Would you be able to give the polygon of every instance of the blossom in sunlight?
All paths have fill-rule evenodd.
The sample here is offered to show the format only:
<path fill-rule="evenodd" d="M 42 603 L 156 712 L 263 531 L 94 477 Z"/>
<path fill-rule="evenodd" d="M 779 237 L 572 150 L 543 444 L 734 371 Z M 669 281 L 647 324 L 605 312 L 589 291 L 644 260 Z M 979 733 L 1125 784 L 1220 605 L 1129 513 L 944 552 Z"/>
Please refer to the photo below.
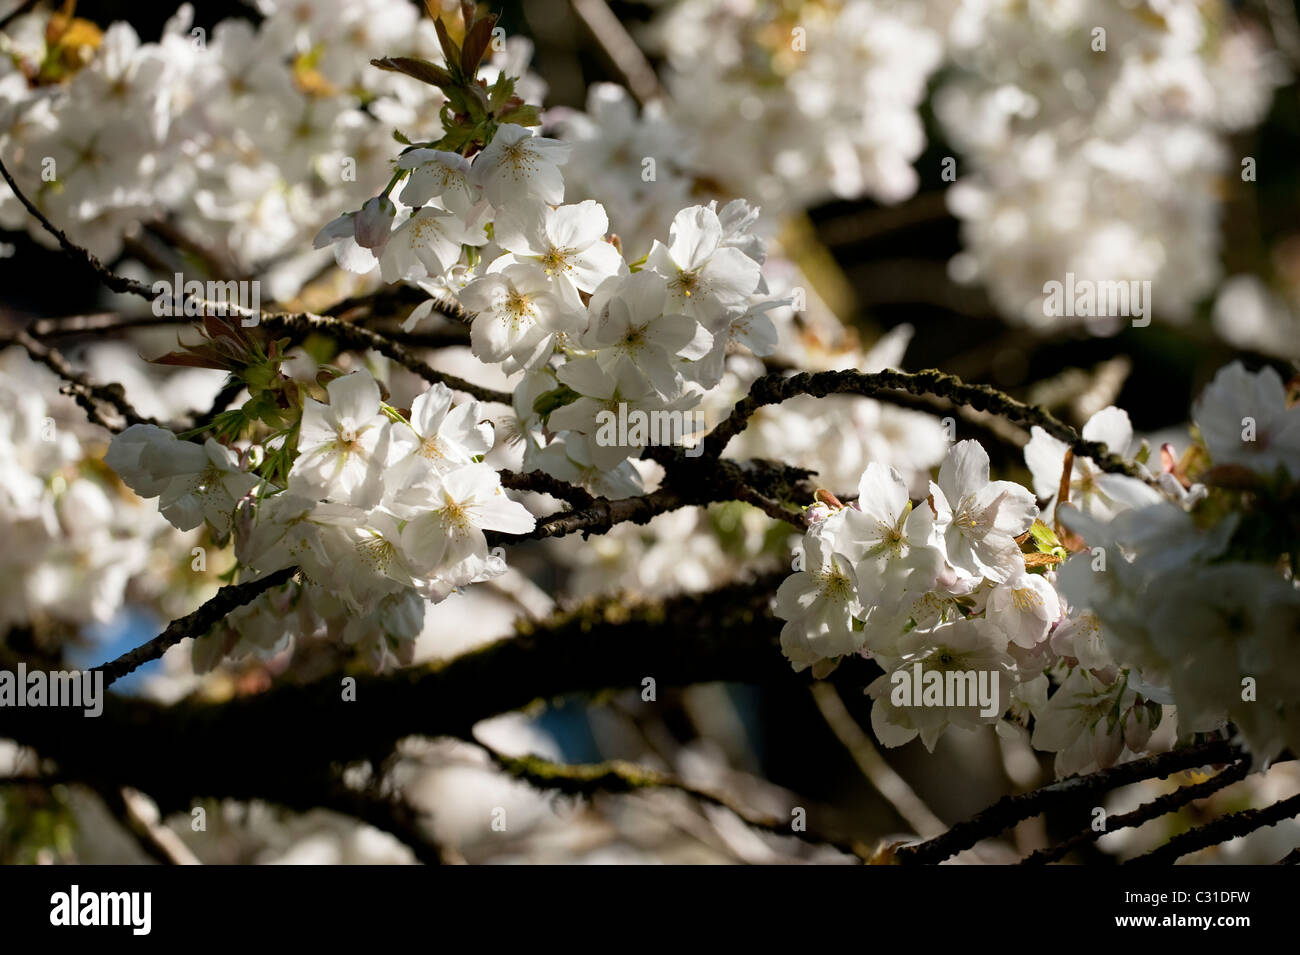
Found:
<path fill-rule="evenodd" d="M 324 404 L 309 398 L 304 403 L 298 443 L 299 455 L 289 476 L 289 487 L 295 494 L 362 504 L 378 499 L 382 489 L 382 475 L 391 454 L 391 422 L 380 413 L 380 391 L 370 372 L 362 370 L 333 380 L 326 389 L 330 403 Z"/>
<path fill-rule="evenodd" d="M 491 142 L 474 161 L 473 170 L 475 181 L 482 187 L 487 198 L 494 206 L 504 207 L 519 203 L 539 202 L 554 205 L 564 201 L 564 181 L 559 167 L 565 163 L 571 147 L 556 140 L 541 136 L 522 126 L 506 124 L 498 128 Z"/>
<path fill-rule="evenodd" d="M 936 526 L 944 538 L 948 559 L 954 567 L 969 574 L 1002 581 L 1015 572 L 1023 563 L 1015 538 L 1028 531 L 1038 512 L 1032 496 L 1025 488 L 1008 481 L 989 481 L 989 456 L 976 441 L 962 441 L 952 448 L 940 469 L 937 483 L 930 483 L 936 516 Z"/>

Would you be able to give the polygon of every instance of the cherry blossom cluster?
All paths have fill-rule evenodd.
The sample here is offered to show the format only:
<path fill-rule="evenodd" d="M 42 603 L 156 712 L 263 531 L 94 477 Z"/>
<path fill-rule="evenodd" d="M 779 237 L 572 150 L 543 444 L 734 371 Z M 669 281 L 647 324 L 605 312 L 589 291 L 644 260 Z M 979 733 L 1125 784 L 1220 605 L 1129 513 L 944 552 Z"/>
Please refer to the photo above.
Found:
<path fill-rule="evenodd" d="M 1219 227 L 1225 177 L 1255 181 L 1254 158 L 1231 153 L 1227 136 L 1260 122 L 1288 72 L 1259 29 L 1226 3 L 1156 0 L 1122 4 L 1093 0 L 1064 5 L 999 2 L 896 3 L 880 0 L 770 3 L 682 0 L 668 5 L 647 36 L 667 59 L 666 87 L 673 98 L 662 120 L 684 146 L 673 151 L 688 176 L 697 168 L 732 191 L 743 191 L 777 214 L 796 211 L 832 197 L 898 202 L 914 195 L 919 181 L 914 165 L 927 143 L 918 110 L 934 75 L 942 78 L 932 97 L 937 121 L 956 154 L 940 158 L 949 209 L 961 220 L 964 251 L 950 263 L 954 280 L 983 284 L 1001 314 L 1017 324 L 1053 328 L 1076 320 L 1095 333 L 1112 333 L 1125 316 L 1109 314 L 1066 315 L 1044 307 L 1044 284 L 1072 274 L 1093 281 L 1151 281 L 1159 319 L 1184 321 L 1221 281 Z M 1295 349 L 1297 309 L 1256 284 L 1236 290 L 1251 293 L 1251 321 L 1238 320 L 1226 303 L 1215 325 L 1234 344 L 1285 356 Z M 604 93 L 574 130 L 627 129 L 627 105 Z M 613 166 L 644 155 L 617 147 L 610 154 Z"/>
<path fill-rule="evenodd" d="M 449 294 L 473 314 L 470 349 L 479 360 L 517 377 L 515 404 L 525 464 L 615 495 L 640 491 L 640 475 L 630 462 L 645 445 L 598 440 L 597 413 L 607 409 L 681 411 L 719 383 L 733 342 L 767 354 L 777 338 L 765 312 L 776 304 L 762 290 L 763 243 L 751 232 L 758 212 L 742 201 L 689 207 L 676 215 L 666 243 L 656 242 L 640 262 L 626 263 L 599 202 L 565 203 L 561 169 L 569 147 L 527 128 L 537 120 L 507 77 L 489 86 L 473 77 L 492 22 L 477 20 L 460 45 L 439 30 L 447 71 L 420 60 L 386 59 L 385 68 L 431 77 L 459 107 L 473 100 L 437 141 L 407 144 L 384 191 L 324 226 L 316 239 L 347 269 L 420 285 L 432 295 L 406 322 L 414 328 Z M 233 614 L 195 649 L 201 670 L 226 657 L 277 654 L 295 632 L 366 641 L 374 662 L 409 661 L 426 605 L 461 587 L 502 574 L 505 565 L 488 551 L 484 530 L 523 535 L 536 525 L 530 511 L 505 496 L 496 470 L 481 461 L 494 445 L 493 430 L 476 400 L 452 406 L 452 393 L 439 383 L 414 399 L 409 412 L 390 406 L 367 369 L 341 375 L 323 368 L 324 395 L 283 375 L 278 342 L 266 349 L 231 321 L 205 318 L 205 341 L 159 360 L 229 369 L 247 385 L 251 398 L 242 408 L 219 417 L 202 443 L 153 424 L 134 424 L 115 437 L 105 460 L 139 496 L 157 498 L 163 516 L 182 531 L 204 526 L 218 543 L 233 538 L 240 579 L 253 579 L 294 566 L 302 582 L 272 590 Z"/>
<path fill-rule="evenodd" d="M 1044 284 L 1072 274 L 1093 281 L 1150 281 L 1159 318 L 1182 321 L 1219 283 L 1219 220 L 1225 177 L 1254 179 L 1253 160 L 1230 152 L 1226 136 L 1261 121 L 1285 72 L 1256 31 L 1237 19 L 1229 4 L 1166 0 L 1127 4 L 1088 0 L 1066 5 L 997 3 L 960 5 L 948 26 L 949 59 L 957 68 L 934 96 L 935 112 L 960 155 L 957 181 L 948 194 L 948 206 L 961 220 L 965 251 L 952 265 L 958 278 L 983 282 L 1001 312 L 1011 321 L 1044 328 L 1078 320 L 1095 332 L 1113 331 L 1124 316 L 1050 314 L 1044 307 Z"/>
<path fill-rule="evenodd" d="M 1147 445 L 1136 446 L 1127 414 L 1111 406 L 1091 417 L 1082 434 L 1130 460 L 1138 476 L 1104 470 L 1037 426 L 1024 452 L 1035 492 L 1010 481 L 990 481 L 988 456 L 974 440 L 952 446 L 925 498 L 914 503 L 898 471 L 873 462 L 866 467 L 850 505 L 825 492 L 808 512 L 811 524 L 796 552 L 796 569 L 775 595 L 783 650 L 796 669 L 824 676 L 847 654 L 871 657 L 886 672 L 870 686 L 873 728 L 883 743 L 895 747 L 918 736 L 931 749 L 947 728 L 995 724 L 1002 734 L 1025 731 L 1033 748 L 1054 753 L 1059 775 L 1105 767 L 1143 751 L 1164 716 L 1171 714 L 1181 735 L 1220 730 L 1231 721 L 1258 761 L 1265 762 L 1300 741 L 1295 668 L 1287 663 L 1300 627 L 1300 594 L 1294 576 L 1292 505 L 1300 474 L 1300 415 L 1274 370 L 1251 373 L 1236 363 L 1222 370 L 1192 409 L 1198 436 L 1179 461 L 1166 445 L 1157 474 L 1146 468 Z M 913 669 L 919 674 L 999 674 L 997 706 L 958 705 L 943 696 L 899 702 L 890 691 Z"/>
<path fill-rule="evenodd" d="M 652 29 L 651 41 L 663 51 L 670 67 L 665 81 L 673 100 L 671 118 L 694 144 L 727 143 L 726 148 L 706 152 L 710 173 L 734 192 L 745 192 L 776 213 L 798 210 L 829 198 L 873 197 L 891 203 L 915 193 L 919 178 L 911 165 L 924 149 L 925 137 L 918 111 L 931 73 L 940 65 L 944 46 L 919 5 L 873 0 L 838 0 L 832 3 L 775 3 L 686 1 L 670 5 Z"/>
<path fill-rule="evenodd" d="M 548 110 L 544 121 L 571 150 L 565 168 L 568 192 L 600 201 L 608 211 L 610 224 L 630 261 L 648 253 L 687 196 L 717 189 L 711 137 L 691 137 L 680 120 L 676 103 L 652 102 L 638 112 L 626 90 L 608 83 L 591 88 L 585 113 L 563 109 Z M 830 486 L 851 486 L 870 459 L 896 466 L 912 488 L 923 488 L 947 448 L 947 430 L 932 416 L 868 399 L 832 396 L 823 399 L 801 398 L 760 410 L 728 449 L 737 456 L 797 461 L 818 472 Z M 768 246 L 761 277 L 771 296 L 762 306 L 776 333 L 770 357 L 784 366 L 810 370 L 901 368 L 913 329 L 900 325 L 867 349 L 818 294 L 815 286 L 775 234 L 776 219 L 765 204 L 763 216 L 750 226 Z M 712 427 L 767 369 L 749 348 L 728 348 L 721 382 L 705 394 L 698 406 Z M 638 574 L 633 561 L 610 574 L 634 590 L 657 592 L 663 582 Z M 642 529 L 614 529 L 615 537 L 642 537 Z M 788 193 L 777 200 L 777 209 L 786 208 Z M 574 549 L 566 542 L 556 542 L 561 549 Z"/>
<path fill-rule="evenodd" d="M 812 523 L 796 556 L 796 571 L 778 589 L 774 609 L 785 621 L 781 646 L 797 671 L 812 666 L 814 675 L 825 676 L 844 655 L 859 654 L 873 658 L 886 672 L 866 689 L 873 699 L 872 726 L 882 743 L 895 747 L 918 737 L 930 750 L 949 727 L 971 728 L 997 723 L 1001 732 L 1015 733 L 1032 712 L 1037 721 L 1033 742 L 1038 748 L 1058 752 L 1058 771 L 1081 769 L 1077 743 L 1082 740 L 1082 763 L 1112 764 L 1124 742 L 1123 733 L 1100 732 L 1105 747 L 1091 743 L 1097 721 L 1063 705 L 1078 681 L 1087 679 L 1097 627 L 1062 601 L 1048 567 L 1059 544 L 1039 516 L 1031 491 L 1010 481 L 990 481 L 988 455 L 978 442 L 967 440 L 951 447 L 926 498 L 914 504 L 898 471 L 873 462 L 862 473 L 856 501 L 846 507 L 829 495 L 809 511 Z M 973 699 L 895 697 L 896 674 L 915 674 L 918 688 L 928 679 L 942 683 L 949 674 L 982 674 L 995 694 L 981 706 Z M 1129 739 L 1139 749 L 1151 727 L 1149 711 L 1130 694 L 1121 720 L 1130 724 Z M 1047 670 L 1059 670 L 1064 684 L 1049 701 Z M 1070 668 L 1074 653 L 1084 653 L 1084 662 Z"/>
<path fill-rule="evenodd" d="M 342 3 L 332 0 L 262 1 L 258 5 L 265 18 L 256 26 L 239 17 L 219 22 L 210 34 L 194 25 L 193 8 L 183 3 L 156 43 L 142 43 L 130 24 L 118 22 L 102 32 L 87 20 L 61 21 L 39 11 L 20 17 L 0 34 L 0 150 L 22 188 L 79 243 L 109 261 L 122 249 L 122 237 L 132 224 L 163 219 L 215 252 L 238 271 L 260 274 L 275 298 L 288 298 L 322 266 L 308 244 L 323 222 L 321 210 L 360 201 L 388 177 L 393 129 L 413 137 L 437 136 L 442 93 L 407 76 L 371 68 L 371 57 L 402 53 L 435 59 L 442 57 L 432 23 L 415 4 L 370 0 Z M 527 40 L 502 36 L 479 74 L 493 81 L 507 69 L 519 77 L 520 92 L 537 102 L 545 89 L 535 77 L 521 75 L 532 49 Z M 10 228 L 33 228 L 32 221 L 6 187 L 0 184 L 0 221 Z M 37 227 L 32 236 L 49 241 Z"/>
<path fill-rule="evenodd" d="M 472 314 L 471 349 L 476 358 L 519 377 L 514 394 L 518 433 L 524 441 L 523 465 L 619 498 L 640 491 L 641 474 L 631 463 L 647 446 L 633 435 L 614 441 L 600 437 L 600 413 L 685 412 L 722 381 L 728 352 L 770 355 L 778 340 L 768 311 L 790 304 L 769 294 L 763 279 L 764 243 L 754 229 L 759 212 L 743 200 L 686 207 L 675 214 L 665 243 L 657 239 L 639 260 L 627 262 L 602 204 L 590 199 L 566 205 L 563 167 L 572 147 L 515 123 L 500 123 L 482 149 L 469 158 L 429 144 L 413 144 L 399 156 L 390 190 L 403 183 L 395 199 L 387 190 L 325 226 L 316 243 L 333 247 L 339 265 L 364 274 L 377 268 L 385 281 L 414 283 L 432 295 L 409 315 L 404 327 L 411 330 L 434 313 L 440 297 L 451 297 Z"/>
<path fill-rule="evenodd" d="M 1146 683 L 1164 688 L 1163 700 L 1177 705 L 1180 732 L 1211 731 L 1231 720 L 1260 764 L 1300 744 L 1300 689 L 1294 659 L 1300 624 L 1300 591 L 1296 587 L 1295 496 L 1300 486 L 1300 414 L 1278 374 L 1269 367 L 1253 374 L 1237 363 L 1222 368 L 1194 406 L 1192 416 L 1199 439 L 1175 462 L 1170 450 L 1161 481 L 1165 496 L 1126 507 L 1062 507 L 1062 522 L 1088 546 L 1060 569 L 1060 587 L 1073 603 L 1089 608 L 1099 622 L 1109 656 L 1137 669 Z"/>
<path fill-rule="evenodd" d="M 0 626 L 29 628 L 41 646 L 53 648 L 71 635 L 64 627 L 108 624 L 127 599 L 144 600 L 162 596 L 163 589 L 185 601 L 183 578 L 176 570 L 189 562 L 193 535 L 176 535 L 154 510 L 126 494 L 102 465 L 105 436 L 70 399 L 59 394 L 58 376 L 30 360 L 20 348 L 9 348 L 0 354 L 0 535 L 13 543 L 0 558 Z M 171 389 L 170 401 L 179 397 L 179 389 Z"/>
<path fill-rule="evenodd" d="M 379 385 L 369 371 L 362 369 L 334 378 L 325 388 L 326 403 L 304 396 L 297 420 L 240 452 L 209 437 L 201 445 L 152 424 L 135 424 L 114 437 L 104 461 L 141 497 L 158 498 L 161 514 L 180 531 L 204 526 L 220 542 L 234 537 L 234 551 L 246 579 L 256 579 L 287 567 L 298 567 L 302 583 L 271 591 L 232 614 L 212 636 L 198 643 L 195 660 L 206 669 L 226 654 L 236 659 L 254 651 L 270 657 L 286 647 L 292 634 L 328 633 L 350 643 L 360 642 L 376 666 L 394 660 L 407 662 L 423 621 L 425 601 L 438 602 L 457 588 L 502 574 L 502 558 L 489 552 L 484 530 L 525 533 L 536 525 L 528 509 L 504 496 L 497 472 L 480 461 L 494 443 L 477 401 L 453 405 L 451 392 L 439 383 L 417 397 L 407 415 L 383 402 Z M 272 480 L 283 456 L 292 457 L 283 485 Z"/>

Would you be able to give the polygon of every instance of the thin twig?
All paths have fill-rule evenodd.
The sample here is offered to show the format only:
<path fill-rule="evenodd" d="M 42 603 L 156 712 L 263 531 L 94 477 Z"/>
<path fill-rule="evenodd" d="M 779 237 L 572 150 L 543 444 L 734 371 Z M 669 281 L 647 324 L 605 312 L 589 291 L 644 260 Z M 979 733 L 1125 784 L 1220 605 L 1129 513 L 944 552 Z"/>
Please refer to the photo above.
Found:
<path fill-rule="evenodd" d="M 113 312 L 98 313 L 39 319 L 29 326 L 28 331 L 34 336 L 40 338 L 64 337 L 92 333 L 112 332 L 137 328 L 188 324 L 193 321 L 191 317 L 142 315 L 126 316 Z"/>
<path fill-rule="evenodd" d="M 233 400 L 246 388 L 245 382 L 237 378 L 231 378 L 225 382 L 214 398 L 208 411 L 196 417 L 192 429 L 199 428 L 208 429 L 220 413 L 228 409 Z"/>
<path fill-rule="evenodd" d="M 121 787 L 109 784 L 100 785 L 91 783 L 92 787 L 123 828 L 134 837 L 143 851 L 153 859 L 165 865 L 200 865 L 200 861 L 178 836 L 156 819 L 156 810 L 143 794 L 129 787 Z"/>
<path fill-rule="evenodd" d="M 1141 865 L 1153 865 L 1170 864 L 1185 855 L 1208 847 L 1220 844 L 1263 828 L 1277 824 L 1300 814 L 1300 793 L 1261 809 L 1246 810 L 1222 816 L 1212 822 L 1180 834 L 1161 846 L 1143 855 L 1128 860 L 1126 864 Z"/>
<path fill-rule="evenodd" d="M 665 98 L 665 94 L 652 65 L 623 25 L 604 0 L 573 0 L 573 8 L 626 81 L 629 90 L 643 104 Z"/>
<path fill-rule="evenodd" d="M 877 791 L 913 829 L 920 837 L 931 838 L 945 832 L 948 827 L 930 809 L 905 780 L 886 762 L 870 739 L 850 714 L 834 686 L 820 681 L 812 685 L 811 692 L 820 712 L 832 732 L 849 753 L 865 777 Z"/>
<path fill-rule="evenodd" d="M 743 806 L 729 795 L 698 787 L 672 775 L 622 760 L 612 760 L 596 764 L 572 765 L 557 763 L 535 755 L 520 757 L 510 756 L 474 739 L 505 772 L 539 788 L 558 791 L 566 795 L 589 797 L 598 793 L 620 794 L 650 789 L 669 789 L 681 792 L 701 802 L 725 809 L 753 828 L 775 835 L 794 837 L 812 845 L 829 846 L 864 861 L 870 857 L 870 850 L 863 843 L 837 835 L 829 835 L 812 829 L 796 830 L 789 820 L 757 813 Z"/>
<path fill-rule="evenodd" d="M 8 335 L 0 335 L 0 344 L 11 342 L 24 348 L 33 359 L 48 367 L 67 382 L 62 392 L 70 395 L 86 412 L 91 421 L 115 433 L 121 431 L 123 426 L 109 422 L 99 411 L 96 401 L 108 404 L 118 413 L 128 426 L 143 423 L 158 425 L 157 420 L 139 414 L 126 398 L 123 387 L 118 383 L 98 384 L 74 369 L 68 360 L 57 350 L 38 341 L 24 330 L 20 329 Z"/>
<path fill-rule="evenodd" d="M 41 212 L 22 191 L 1 159 L 0 174 L 20 202 L 45 230 L 57 240 L 64 253 L 83 264 L 97 275 L 102 283 L 112 291 L 123 294 L 132 294 L 151 300 L 156 296 L 149 287 L 137 281 L 114 273 L 95 256 L 86 249 L 74 243 Z"/>
<path fill-rule="evenodd" d="M 371 349 L 391 359 L 431 383 L 441 383 L 454 390 L 463 392 L 483 401 L 512 405 L 512 396 L 508 393 L 479 386 L 453 375 L 437 371 L 405 347 L 378 333 L 357 324 L 310 313 L 273 313 L 261 312 L 260 322 L 270 331 L 283 331 L 305 336 L 312 333 L 321 333 L 346 346 L 362 349 Z"/>
<path fill-rule="evenodd" d="M 397 362 L 432 383 L 439 383 L 482 400 L 510 405 L 512 396 L 506 393 L 480 387 L 457 377 L 437 371 L 402 346 L 377 333 L 348 322 L 310 313 L 276 313 L 250 310 L 227 303 L 220 303 L 221 312 L 248 318 L 257 317 L 269 330 L 278 329 L 304 335 L 319 332 L 351 347 L 372 349 Z M 137 281 L 116 274 L 87 250 L 75 244 L 60 230 L 25 196 L 1 161 L 0 172 L 20 201 L 48 232 L 57 239 L 64 252 L 93 270 L 104 285 L 113 291 L 136 296 L 151 302 L 162 293 Z M 218 303 L 196 302 L 204 315 L 218 307 Z"/>
<path fill-rule="evenodd" d="M 293 566 L 275 572 L 257 580 L 223 587 L 211 598 L 190 614 L 172 621 L 158 636 L 108 662 L 92 669 L 104 673 L 105 685 L 109 685 L 148 662 L 161 658 L 166 651 L 188 637 L 202 637 L 231 611 L 250 602 L 263 593 L 288 581 L 297 570 Z"/>
<path fill-rule="evenodd" d="M 1244 778 L 1251 771 L 1248 760 L 1242 760 L 1207 780 L 1193 785 L 1184 786 L 1142 805 L 1130 812 L 1108 818 L 1104 830 L 1097 831 L 1089 826 L 1055 846 L 1040 849 L 1022 860 L 1021 864 L 1029 865 L 1044 864 L 1057 861 L 1079 846 L 1096 841 L 1109 833 L 1142 825 L 1151 820 L 1181 808 L 1191 802 L 1211 795 Z"/>
<path fill-rule="evenodd" d="M 940 862 L 959 852 L 1001 832 L 1024 819 L 1037 815 L 1057 805 L 1091 797 L 1119 786 L 1151 778 L 1162 778 L 1175 772 L 1200 766 L 1231 762 L 1241 757 L 1241 750 L 1229 740 L 1213 740 L 1183 748 L 1134 760 L 1086 775 L 1069 777 L 1028 793 L 1008 795 L 968 820 L 955 825 L 942 835 L 920 843 L 898 847 L 895 854 L 898 862 L 904 864 L 931 864 Z"/>

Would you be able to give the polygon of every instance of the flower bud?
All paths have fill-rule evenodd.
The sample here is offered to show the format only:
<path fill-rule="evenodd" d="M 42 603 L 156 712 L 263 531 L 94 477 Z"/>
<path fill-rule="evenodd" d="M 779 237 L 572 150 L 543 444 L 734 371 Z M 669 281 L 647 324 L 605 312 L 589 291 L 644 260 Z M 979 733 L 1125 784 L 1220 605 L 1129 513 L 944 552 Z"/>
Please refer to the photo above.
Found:
<path fill-rule="evenodd" d="M 381 249 L 388 242 L 396 212 L 396 206 L 390 198 L 380 195 L 367 200 L 354 219 L 355 239 L 358 245 L 373 250 Z"/>

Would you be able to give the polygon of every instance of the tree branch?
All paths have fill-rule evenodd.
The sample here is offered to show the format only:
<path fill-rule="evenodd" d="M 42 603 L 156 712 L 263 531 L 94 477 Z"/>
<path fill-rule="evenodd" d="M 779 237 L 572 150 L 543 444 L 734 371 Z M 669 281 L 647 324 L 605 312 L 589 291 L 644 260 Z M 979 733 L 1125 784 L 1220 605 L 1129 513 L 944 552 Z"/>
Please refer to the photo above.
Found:
<path fill-rule="evenodd" d="M 345 346 L 361 349 L 371 349 L 393 360 L 431 383 L 441 383 L 454 390 L 463 392 L 483 401 L 512 405 L 512 396 L 508 393 L 482 387 L 450 374 L 437 371 L 405 347 L 374 331 L 357 324 L 310 313 L 275 313 L 261 312 L 261 324 L 271 331 L 281 331 L 303 336 L 318 332 Z"/>
<path fill-rule="evenodd" d="M 43 214 L 21 190 L 4 163 L 0 159 L 0 174 L 23 206 L 59 244 L 64 253 L 83 264 L 97 275 L 102 284 L 112 291 L 123 294 L 133 294 L 151 300 L 155 295 L 149 287 L 135 280 L 116 274 L 86 249 L 74 243 Z"/>
<path fill-rule="evenodd" d="M 90 421 L 114 433 L 121 431 L 126 426 L 142 423 L 159 424 L 156 420 L 139 414 L 125 397 L 124 389 L 119 383 L 97 384 L 76 370 L 60 352 L 38 341 L 25 331 L 20 329 L 10 334 L 0 335 L 0 343 L 9 342 L 23 347 L 33 359 L 46 366 L 66 382 L 62 392 L 72 397 L 86 412 Z M 110 405 L 124 421 L 126 425 L 114 424 L 103 417 L 96 402 Z"/>
<path fill-rule="evenodd" d="M 1059 860 L 1075 848 L 1096 841 L 1107 834 L 1127 828 L 1140 826 L 1151 820 L 1176 810 L 1198 799 L 1204 798 L 1244 778 L 1250 771 L 1250 762 L 1243 759 L 1208 780 L 1193 785 L 1185 786 L 1157 798 L 1130 812 L 1107 819 L 1105 829 L 1098 832 L 1089 826 L 1055 846 L 1040 849 L 1023 859 L 1020 864 L 1027 865 L 1045 864 Z"/>
<path fill-rule="evenodd" d="M 432 383 L 439 383 L 482 400 L 511 405 L 511 394 L 480 387 L 457 377 L 437 371 L 402 346 L 369 329 L 333 318 L 307 313 L 272 313 L 240 308 L 230 303 L 221 303 L 220 308 L 226 313 L 247 317 L 260 316 L 260 322 L 269 329 L 279 329 L 304 335 L 319 332 L 353 348 L 372 349 L 392 359 Z M 87 250 L 73 243 L 63 232 L 53 225 L 23 193 L 0 160 L 0 173 L 23 205 L 58 242 L 65 253 L 90 268 L 110 290 L 139 297 L 152 303 L 161 293 L 144 284 L 116 274 Z M 218 307 L 218 303 L 199 302 L 204 314 Z"/>
<path fill-rule="evenodd" d="M 540 470 L 520 473 L 504 469 L 499 472 L 503 487 L 515 490 L 529 491 L 547 494 L 567 502 L 576 509 L 592 508 L 597 499 L 584 488 L 570 484 Z"/>
<path fill-rule="evenodd" d="M 500 768 L 540 789 L 557 791 L 570 796 L 590 797 L 598 793 L 622 794 L 651 789 L 670 789 L 681 792 L 701 802 L 725 809 L 753 828 L 775 835 L 794 837 L 811 845 L 831 847 L 864 861 L 871 857 L 870 850 L 863 843 L 837 835 L 830 835 L 811 830 L 795 831 L 790 820 L 757 813 L 745 807 L 728 795 L 695 786 L 675 776 L 622 760 L 610 760 L 598 764 L 572 765 L 557 763 L 535 755 L 512 757 L 476 740 Z"/>
<path fill-rule="evenodd" d="M 1180 834 L 1161 846 L 1145 854 L 1129 860 L 1126 864 L 1139 865 L 1171 864 L 1184 855 L 1203 849 L 1281 822 L 1300 814 L 1300 793 L 1264 808 L 1247 810 L 1222 816 L 1212 822 Z"/>
<path fill-rule="evenodd" d="M 1000 833 L 1011 826 L 1055 806 L 1093 797 L 1108 790 L 1140 780 L 1167 776 L 1175 772 L 1205 765 L 1232 762 L 1241 757 L 1241 750 L 1229 740 L 1215 740 L 1135 760 L 1083 776 L 1072 776 L 1031 792 L 1008 795 L 968 820 L 955 825 L 942 835 L 920 843 L 898 847 L 895 851 L 896 861 L 902 864 L 931 864 L 940 862 L 959 852 Z"/>
<path fill-rule="evenodd" d="M 201 637 L 233 610 L 250 602 L 261 594 L 287 582 L 297 570 L 291 567 L 277 571 L 257 580 L 223 587 L 211 598 L 190 614 L 173 621 L 155 638 L 92 670 L 104 672 L 105 686 L 109 685 L 148 662 L 161 658 L 166 651 L 186 637 Z"/>
<path fill-rule="evenodd" d="M 409 848 L 418 860 L 427 865 L 442 865 L 452 861 L 451 853 L 432 838 L 423 823 L 423 814 L 398 796 L 348 789 L 340 784 L 332 788 L 319 802 L 320 807 L 351 817 L 392 835 Z"/>
<path fill-rule="evenodd" d="M 715 427 L 704 440 L 703 458 L 718 458 L 732 438 L 744 430 L 753 414 L 761 407 L 780 403 L 800 395 L 823 397 L 832 394 L 854 394 L 866 397 L 878 397 L 883 393 L 896 392 L 939 397 L 979 411 L 987 411 L 1025 427 L 1037 425 L 1072 448 L 1077 455 L 1090 457 L 1104 470 L 1141 479 L 1143 474 L 1136 466 L 1109 452 L 1104 444 L 1083 440 L 1075 430 L 1041 407 L 1028 405 L 990 386 L 966 384 L 955 376 L 932 369 L 914 373 L 889 370 L 867 373 L 850 370 L 798 374 L 791 376 L 767 374 L 754 381 L 746 397 L 737 402 L 728 418 Z"/>
<path fill-rule="evenodd" d="M 722 680 L 757 684 L 798 680 L 779 651 L 780 622 L 769 611 L 770 595 L 785 574 L 776 573 L 702 594 L 638 603 L 615 600 L 593 601 L 538 622 L 518 621 L 515 635 L 450 661 L 381 675 L 356 674 L 354 690 L 345 701 L 338 673 L 307 684 L 281 684 L 264 693 L 217 704 L 188 699 L 171 706 L 109 694 L 101 716 L 90 720 L 68 707 L 0 708 L 0 735 L 35 749 L 69 775 L 99 777 L 148 792 L 162 807 L 187 808 L 194 797 L 264 798 L 296 806 L 317 800 L 333 766 L 389 753 L 397 741 L 410 735 L 468 737 L 475 722 L 526 707 L 535 700 L 639 687 L 648 675 L 664 687 Z M 865 685 L 878 668 L 857 657 L 845 660 L 835 676 Z"/>

